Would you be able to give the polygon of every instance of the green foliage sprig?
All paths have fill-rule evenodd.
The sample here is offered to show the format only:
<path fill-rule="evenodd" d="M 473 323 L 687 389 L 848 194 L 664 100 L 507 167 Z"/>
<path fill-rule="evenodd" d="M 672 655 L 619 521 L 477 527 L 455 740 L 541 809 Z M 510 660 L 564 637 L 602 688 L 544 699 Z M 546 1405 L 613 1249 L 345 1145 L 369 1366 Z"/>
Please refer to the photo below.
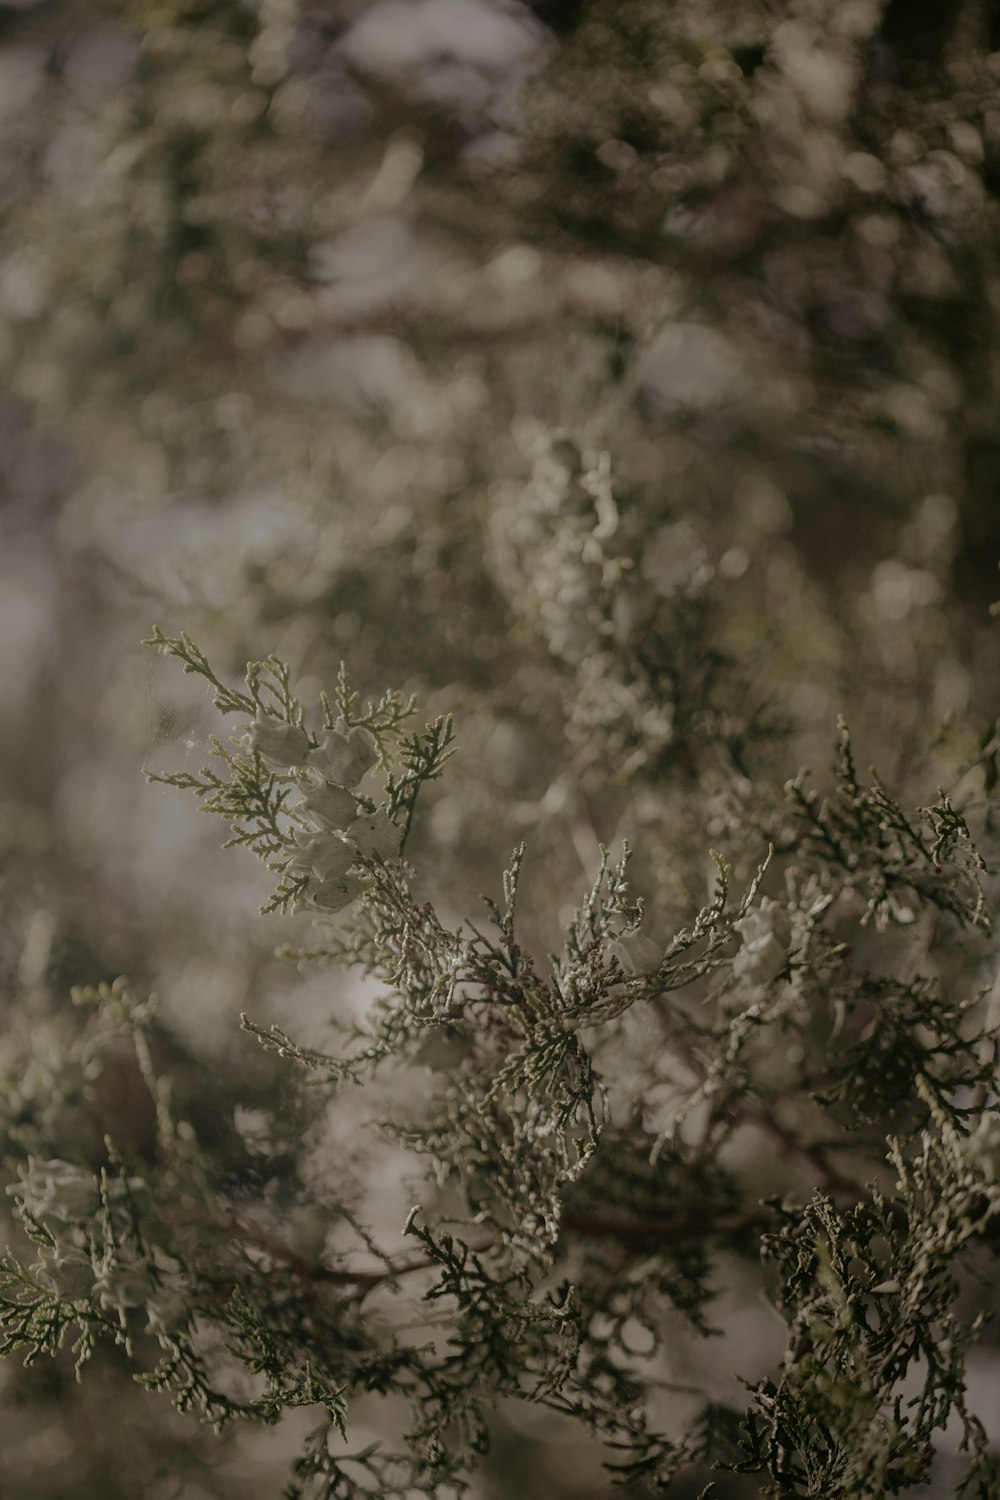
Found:
<path fill-rule="evenodd" d="M 562 948 L 543 958 L 523 943 L 517 911 L 526 849 L 518 845 L 482 924 L 446 918 L 412 893 L 414 871 L 402 853 L 421 785 L 439 776 L 453 748 L 450 719 L 408 732 L 416 703 L 392 692 L 363 707 L 344 668 L 313 732 L 287 666 L 275 658 L 247 668 L 246 691 L 228 688 L 192 642 L 155 633 L 152 642 L 211 683 L 220 712 L 246 715 L 241 737 L 210 741 L 216 768 L 152 778 L 191 792 L 281 877 L 267 910 L 309 906 L 323 920 L 309 957 L 355 970 L 368 986 L 363 1018 L 338 1018 L 339 1045 L 327 1050 L 244 1016 L 245 1030 L 335 1098 L 410 1076 L 394 1108 L 379 1103 L 379 1132 L 409 1155 L 418 1203 L 402 1227 L 416 1253 L 389 1254 L 363 1225 L 363 1184 L 347 1175 L 318 1203 L 298 1184 L 300 1211 L 351 1228 L 355 1250 L 298 1249 L 266 1203 L 225 1189 L 155 1063 L 156 1008 L 120 982 L 81 993 L 80 1094 L 108 1051 L 127 1043 L 152 1104 L 156 1145 L 151 1161 L 115 1141 L 70 1160 L 11 1120 L 7 1139 L 22 1156 L 15 1211 L 37 1259 L 11 1248 L 0 1285 L 4 1353 L 56 1354 L 69 1338 L 81 1369 L 101 1339 L 119 1345 L 142 1384 L 218 1426 L 238 1419 L 271 1423 L 296 1406 L 323 1409 L 285 1492 L 295 1500 L 459 1495 L 488 1445 L 495 1401 L 524 1401 L 576 1422 L 603 1444 L 615 1479 L 659 1492 L 694 1464 L 761 1476 L 766 1496 L 888 1497 L 930 1475 L 936 1434 L 956 1416 L 969 1458 L 965 1493 L 997 1493 L 985 1430 L 965 1399 L 965 1356 L 985 1324 L 961 1309 L 962 1287 L 980 1258 L 995 1253 L 1000 1190 L 1000 1132 L 992 1097 L 996 1039 L 979 989 L 960 996 L 928 969 L 942 922 L 979 965 L 988 928 L 981 861 L 964 818 L 944 797 L 917 822 L 879 782 L 860 787 L 845 730 L 827 798 L 790 783 L 791 826 L 778 844 L 783 888 L 768 851 L 736 897 L 729 863 L 714 853 L 715 882 L 702 908 L 658 942 L 629 879 L 630 848 L 601 853 L 595 877 L 563 924 Z M 788 1344 L 778 1371 L 751 1384 L 746 1412 L 704 1390 L 683 1433 L 663 1431 L 654 1411 L 679 1386 L 667 1330 L 679 1320 L 689 1339 L 714 1337 L 713 1304 L 726 1258 L 764 1265 Z M 347 1449 L 353 1402 L 369 1392 L 402 1398 L 411 1416 L 400 1447 Z M 781 1171 L 797 1173 L 779 1196 L 733 1164 L 749 1137 L 768 1142 Z"/>

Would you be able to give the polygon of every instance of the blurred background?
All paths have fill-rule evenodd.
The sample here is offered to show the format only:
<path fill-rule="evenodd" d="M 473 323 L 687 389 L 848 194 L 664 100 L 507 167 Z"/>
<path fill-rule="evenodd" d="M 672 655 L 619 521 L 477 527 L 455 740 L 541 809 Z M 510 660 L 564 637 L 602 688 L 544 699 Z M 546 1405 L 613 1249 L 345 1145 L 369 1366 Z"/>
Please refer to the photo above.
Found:
<path fill-rule="evenodd" d="M 528 838 L 526 940 L 541 949 L 593 870 L 598 842 L 639 837 L 638 879 L 662 920 L 703 899 L 708 842 L 748 869 L 760 853 L 761 829 L 746 834 L 742 797 L 828 759 L 838 712 L 854 727 L 858 760 L 919 801 L 943 784 L 980 805 L 995 785 L 1000 524 L 1000 9 L 994 0 L 723 0 L 195 0 L 0 0 L 0 959 L 10 1120 L 44 1118 L 73 1026 L 68 987 L 128 975 L 161 994 L 160 1044 L 187 1113 L 226 1171 L 244 1172 L 285 1076 L 238 1031 L 240 1010 L 324 1040 L 331 978 L 303 980 L 273 950 L 303 927 L 255 919 L 265 874 L 176 792 L 147 784 L 142 772 L 200 762 L 215 721 L 207 698 L 139 646 L 152 624 L 189 632 L 226 674 L 273 651 L 290 661 L 314 699 L 345 658 L 363 692 L 398 686 L 457 716 L 461 753 L 422 810 L 412 858 L 443 911 L 465 909 L 469 889 L 494 893 L 512 844 Z M 6 1500 L 277 1495 L 299 1433 L 289 1427 L 220 1441 L 139 1393 L 112 1355 L 78 1388 L 69 1363 L 0 1370 L 0 1492 Z M 478 1495 L 608 1495 L 598 1459 L 522 1412 L 502 1410 Z M 732 1268 L 727 1359 L 752 1376 L 770 1324 Z M 145 1129 L 140 1087 L 124 1067 L 95 1081 L 104 1119 L 133 1140 Z M 587 556 L 574 517 L 618 506 L 617 564 Z M 308 1125 L 314 1171 L 334 1152 L 321 1118 Z"/>

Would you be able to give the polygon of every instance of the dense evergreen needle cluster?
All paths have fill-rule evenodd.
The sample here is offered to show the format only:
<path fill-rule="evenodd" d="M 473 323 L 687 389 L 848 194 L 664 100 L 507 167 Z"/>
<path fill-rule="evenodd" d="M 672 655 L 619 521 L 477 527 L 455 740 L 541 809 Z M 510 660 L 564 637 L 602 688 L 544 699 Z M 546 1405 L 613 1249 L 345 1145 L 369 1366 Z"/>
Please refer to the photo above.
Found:
<path fill-rule="evenodd" d="M 406 846 L 422 786 L 439 776 L 452 749 L 449 721 L 411 730 L 416 705 L 393 692 L 364 707 L 342 668 L 333 699 L 303 705 L 282 661 L 251 665 L 241 689 L 224 684 L 192 641 L 155 632 L 150 644 L 211 684 L 217 709 L 237 722 L 228 739 L 213 736 L 207 768 L 154 778 L 193 792 L 277 878 L 264 912 L 304 907 L 314 912 L 314 947 L 299 962 L 341 967 L 364 979 L 365 1007 L 326 1051 L 245 1017 L 245 1030 L 287 1062 L 287 1090 L 363 1091 L 389 1070 L 395 1106 L 378 1127 L 410 1155 L 416 1201 L 403 1227 L 409 1250 L 387 1254 L 359 1215 L 364 1185 L 341 1174 L 310 1207 L 320 1227 L 309 1248 L 288 1238 L 265 1204 L 221 1179 L 154 1062 L 155 1006 L 122 981 L 74 996 L 85 1012 L 49 1096 L 5 1094 L 3 1131 L 24 1162 L 12 1191 L 25 1245 L 7 1250 L 3 1280 L 3 1349 L 36 1358 L 71 1342 L 81 1371 L 102 1339 L 122 1345 L 141 1383 L 219 1426 L 240 1419 L 275 1423 L 289 1407 L 311 1406 L 321 1419 L 296 1465 L 287 1495 L 312 1499 L 460 1494 L 490 1438 L 490 1413 L 499 1399 L 537 1404 L 596 1435 L 617 1478 L 656 1492 L 693 1465 L 761 1476 L 768 1496 L 894 1495 L 931 1474 L 937 1434 L 957 1419 L 967 1457 L 963 1495 L 998 1493 L 985 1431 L 965 1400 L 965 1358 L 984 1321 L 967 1292 L 999 1245 L 1000 1131 L 992 1088 L 997 1022 L 980 986 L 942 977 L 941 951 L 962 974 L 976 973 L 989 953 L 980 856 L 950 799 L 906 812 L 881 783 L 859 781 L 846 728 L 825 795 L 794 778 L 755 875 L 737 892 L 719 854 L 713 894 L 665 942 L 652 939 L 629 881 L 629 849 L 603 857 L 555 952 L 543 958 L 518 943 L 517 898 L 523 846 L 502 875 L 499 898 L 454 920 L 417 895 Z M 764 1262 L 769 1299 L 786 1327 L 786 1351 L 770 1374 L 727 1403 L 685 1387 L 685 1420 L 670 1415 L 673 1340 L 719 1335 L 713 1299 L 738 1260 Z M 65 1115 L 82 1112 L 102 1057 L 128 1043 L 152 1100 L 156 1143 L 141 1157 L 113 1138 L 65 1152 Z M 399 1448 L 350 1447 L 352 1405 L 365 1393 L 406 1399 Z M 800 1175 L 782 1197 L 757 1193 L 744 1161 L 747 1135 L 765 1139 Z M 327 1227 L 350 1230 L 341 1254 L 323 1254 Z"/>
<path fill-rule="evenodd" d="M 997 1497 L 1000 984 L 994 921 L 1000 734 L 995 626 L 1000 405 L 1000 4 L 988 0 L 0 0 L 0 603 L 5 639 L 0 743 L 1 1241 L 0 1491 L 4 1500 L 274 1500 L 278 1463 L 295 1450 L 288 1500 L 603 1500 L 613 1480 L 640 1496 L 873 1500 L 900 1493 Z M 192 801 L 224 825 L 229 855 L 198 839 Z M 146 683 L 136 682 L 137 635 L 155 615 Z"/>

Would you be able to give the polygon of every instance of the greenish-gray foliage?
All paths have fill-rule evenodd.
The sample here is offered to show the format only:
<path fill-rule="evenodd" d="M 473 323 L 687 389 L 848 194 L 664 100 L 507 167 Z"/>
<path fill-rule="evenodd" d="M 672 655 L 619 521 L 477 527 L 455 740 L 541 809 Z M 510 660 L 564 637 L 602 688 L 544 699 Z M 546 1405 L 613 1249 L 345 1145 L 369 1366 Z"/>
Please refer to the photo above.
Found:
<path fill-rule="evenodd" d="M 274 1422 L 292 1406 L 322 1407 L 327 1417 L 296 1466 L 290 1497 L 458 1493 L 489 1442 L 489 1410 L 501 1396 L 539 1404 L 579 1422 L 604 1442 L 616 1477 L 661 1488 L 692 1462 L 769 1476 L 762 1494 L 889 1496 L 930 1477 L 935 1435 L 957 1414 L 969 1460 L 962 1493 L 998 1492 L 984 1427 L 965 1402 L 964 1359 L 984 1320 L 957 1307 L 973 1253 L 991 1249 L 1000 1197 L 998 1130 L 991 1109 L 995 1033 L 983 1029 L 983 996 L 946 997 L 922 969 L 938 940 L 985 954 L 982 862 L 949 798 L 910 816 L 877 779 L 868 791 L 858 781 L 845 728 L 830 792 L 822 799 L 790 781 L 778 882 L 765 860 L 743 894 L 733 897 L 720 855 L 714 897 L 663 945 L 642 934 L 643 906 L 628 888 L 627 859 L 602 862 L 556 953 L 541 963 L 517 942 L 518 849 L 485 921 L 447 922 L 415 895 L 404 843 L 421 785 L 440 774 L 451 729 L 437 720 L 422 737 L 404 731 L 414 707 L 392 692 L 363 708 L 342 667 L 335 699 L 318 703 L 320 734 L 357 735 L 349 770 L 331 769 L 284 663 L 250 664 L 245 690 L 227 687 L 191 640 L 155 633 L 150 643 L 210 682 L 218 709 L 244 716 L 241 734 L 210 740 L 215 769 L 156 777 L 198 796 L 281 880 L 265 914 L 304 896 L 323 873 L 287 877 L 303 819 L 287 793 L 317 767 L 353 783 L 360 808 L 382 809 L 399 838 L 371 852 L 351 821 L 319 833 L 349 851 L 357 884 L 345 916 L 323 918 L 309 961 L 347 965 L 373 980 L 369 1011 L 329 1054 L 245 1018 L 246 1029 L 315 1087 L 361 1087 L 386 1064 L 432 1071 L 433 1086 L 382 1128 L 425 1163 L 422 1198 L 406 1221 L 412 1256 L 384 1256 L 346 1198 L 324 1211 L 353 1225 L 370 1265 L 306 1259 L 221 1193 L 189 1122 L 176 1119 L 145 1040 L 156 1012 L 121 983 L 76 995 L 95 1012 L 70 1049 L 81 1067 L 119 1036 L 130 1038 L 157 1112 L 155 1159 L 129 1163 L 109 1138 L 107 1166 L 50 1157 L 43 1125 L 8 1116 L 7 1138 L 26 1152 L 15 1208 L 36 1259 L 11 1249 L 3 1269 L 4 1349 L 35 1359 L 71 1343 L 80 1372 L 102 1338 L 122 1344 L 142 1383 L 218 1426 L 238 1419 Z M 789 1330 L 781 1373 L 752 1386 L 744 1417 L 708 1401 L 682 1437 L 657 1432 L 648 1407 L 668 1308 L 708 1338 L 716 1259 L 724 1247 L 774 1267 L 773 1300 Z M 810 1164 L 814 1195 L 753 1202 L 724 1162 L 726 1142 L 745 1124 L 761 1123 Z M 628 1113 L 611 1109 L 606 1071 L 637 1008 L 656 1013 L 660 1055 L 684 1066 L 689 1082 L 654 1128 L 647 1114 L 657 1059 L 631 1077 Z M 371 1391 L 405 1396 L 411 1413 L 403 1452 L 339 1453 L 326 1434 L 347 1438 L 352 1399 Z M 253 741 L 257 713 L 299 739 Z M 871 925 L 886 939 L 868 950 L 862 969 L 852 947 Z M 803 1140 L 782 1122 L 820 1109 Z M 769 1058 L 792 1060 L 779 1085 L 767 1078 Z"/>
<path fill-rule="evenodd" d="M 287 1500 L 507 1500 L 510 1494 L 764 1497 L 999 1496 L 995 1296 L 1000 1174 L 996 896 L 998 446 L 1000 27 L 992 0 L 946 5 L 888 0 L 479 2 L 408 65 L 435 0 L 79 0 L 67 7 L 0 3 L 0 60 L 36 89 L 1 125 L 0 361 L 8 589 L 51 560 L 55 644 L 42 663 L 11 639 L 13 737 L 0 739 L 3 886 L 0 1153 L 10 1209 L 0 1290 L 3 1427 L 73 1433 L 62 1469 L 0 1463 L 15 1500 L 171 1493 L 271 1496 L 252 1434 L 292 1447 Z M 32 477 L 57 434 L 81 454 L 54 525 Z M 462 42 L 486 16 L 514 60 L 509 78 Z M 149 730 L 128 694 L 149 617 Z M 136 816 L 140 798 L 181 830 L 187 862 Z M 227 864 L 180 817 L 192 802 L 222 828 Z M 380 63 L 379 23 L 404 63 Z"/>

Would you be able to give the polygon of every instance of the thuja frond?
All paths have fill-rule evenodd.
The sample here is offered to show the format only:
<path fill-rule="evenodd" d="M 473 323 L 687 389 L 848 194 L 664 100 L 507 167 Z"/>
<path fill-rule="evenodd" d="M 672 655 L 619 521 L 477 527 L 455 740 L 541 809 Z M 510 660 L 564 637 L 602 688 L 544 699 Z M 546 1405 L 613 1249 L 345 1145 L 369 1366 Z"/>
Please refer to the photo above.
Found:
<path fill-rule="evenodd" d="M 824 1104 L 837 1102 L 853 1114 L 859 1123 L 870 1124 L 922 1108 L 918 1081 L 932 1091 L 939 1107 L 958 1120 L 972 1108 L 955 1102 L 964 1094 L 971 1099 L 977 1087 L 987 1088 L 993 1077 L 992 1044 L 981 1028 L 982 995 L 959 998 L 946 993 L 938 980 L 918 977 L 905 981 L 887 976 L 864 975 L 846 978 L 837 987 L 844 1020 L 829 1058 L 825 1081 L 815 1096 Z"/>
<path fill-rule="evenodd" d="M 406 697 L 396 690 L 386 690 L 376 702 L 362 706 L 361 694 L 353 688 L 346 662 L 340 661 L 333 701 L 326 692 L 321 693 L 320 698 L 324 713 L 324 728 L 333 729 L 340 719 L 350 729 L 362 728 L 369 732 L 380 748 L 386 739 L 398 737 L 401 727 L 417 712 L 417 697 L 412 694 Z"/>
<path fill-rule="evenodd" d="M 402 821 L 404 843 L 409 833 L 416 798 L 420 788 L 425 783 L 438 778 L 447 760 L 455 753 L 452 715 L 440 716 L 427 726 L 423 734 L 402 736 L 398 746 L 398 758 L 403 768 L 398 776 L 390 775 L 386 783 L 388 813 L 395 821 Z"/>
<path fill-rule="evenodd" d="M 341 1059 L 322 1050 L 304 1046 L 296 1042 L 275 1024 L 265 1027 L 256 1023 L 244 1013 L 240 1018 L 242 1028 L 257 1039 L 265 1049 L 285 1059 L 292 1060 L 305 1069 L 323 1073 L 325 1078 L 331 1081 L 351 1076 L 351 1067 Z"/>
<path fill-rule="evenodd" d="M 43 1355 L 52 1356 L 62 1349 L 74 1327 L 78 1333 L 74 1348 L 79 1369 L 88 1361 L 94 1349 L 93 1323 L 104 1321 L 77 1300 L 61 1297 L 35 1273 L 11 1250 L 7 1250 L 0 1262 L 0 1356 L 21 1352 L 26 1363 L 32 1363 Z"/>
<path fill-rule="evenodd" d="M 844 890 L 855 890 L 864 901 L 864 921 L 911 921 L 908 903 L 930 904 L 953 915 L 962 925 L 989 927 L 980 877 L 986 865 L 972 843 L 966 823 L 943 793 L 939 803 L 920 810 L 918 820 L 907 815 L 874 773 L 871 787 L 863 788 L 855 771 L 849 730 L 842 722 L 834 791 L 824 798 L 805 787 L 805 772 L 788 783 L 787 792 L 798 827 L 797 848 L 805 860 L 819 860 L 829 871 L 837 871 Z"/>
<path fill-rule="evenodd" d="M 424 1403 L 420 1435 L 435 1448 L 449 1423 L 458 1423 L 464 1459 L 487 1450 L 488 1438 L 483 1409 L 499 1395 L 515 1395 L 544 1402 L 554 1386 L 561 1387 L 577 1349 L 574 1299 L 567 1287 L 560 1293 L 537 1294 L 523 1269 L 495 1270 L 488 1267 L 483 1256 L 445 1232 L 434 1234 L 413 1211 L 405 1230 L 419 1241 L 438 1274 L 424 1296 L 430 1303 L 446 1300 L 457 1309 L 458 1327 L 445 1354 L 427 1375 L 429 1400 Z"/>
<path fill-rule="evenodd" d="M 294 958 L 354 970 L 366 980 L 364 1007 L 335 1014 L 329 1047 L 298 1041 L 293 1028 L 241 1018 L 244 1029 L 311 1091 L 295 1107 L 312 1120 L 327 1090 L 338 1109 L 351 1089 L 378 1133 L 407 1155 L 419 1204 L 404 1226 L 415 1253 L 397 1256 L 365 1226 L 347 1152 L 336 1191 L 309 1189 L 277 1155 L 257 1196 L 254 1176 L 221 1179 L 155 1066 L 156 1006 L 122 981 L 78 992 L 80 1031 L 73 1044 L 75 1107 L 85 1111 L 105 1057 L 127 1042 L 156 1117 L 155 1162 L 107 1139 L 99 1161 L 46 1149 L 45 1109 L 4 1120 L 5 1140 L 30 1149 L 12 1193 L 21 1230 L 38 1260 L 9 1252 L 0 1285 L 3 1352 L 52 1355 L 71 1339 L 81 1365 L 101 1338 L 119 1345 L 141 1384 L 219 1427 L 235 1419 L 271 1424 L 293 1407 L 318 1406 L 326 1413 L 294 1466 L 288 1500 L 453 1500 L 488 1449 L 496 1401 L 522 1401 L 571 1419 L 601 1442 L 614 1479 L 660 1494 L 689 1466 L 713 1461 L 762 1478 L 768 1496 L 878 1500 L 927 1479 L 937 1434 L 957 1422 L 969 1461 L 966 1492 L 991 1495 L 989 1445 L 965 1395 L 965 1358 L 982 1325 L 959 1301 L 967 1264 L 995 1252 L 1000 1201 L 1000 1129 L 992 1105 L 996 1035 L 983 994 L 935 969 L 936 915 L 976 969 L 984 962 L 983 864 L 964 820 L 945 798 L 911 818 L 878 780 L 861 787 L 844 730 L 834 788 L 824 800 L 795 780 L 777 871 L 770 850 L 741 850 L 741 888 L 719 852 L 713 890 L 697 911 L 650 919 L 630 880 L 630 845 L 601 853 L 574 910 L 559 910 L 560 951 L 534 952 L 519 887 L 526 846 L 517 845 L 480 922 L 414 897 L 415 872 L 402 852 L 423 784 L 440 776 L 454 747 L 450 717 L 410 731 L 414 702 L 393 691 L 364 706 L 342 666 L 332 699 L 321 695 L 314 730 L 288 667 L 275 657 L 246 668 L 246 691 L 228 688 L 191 640 L 155 634 L 152 643 L 210 682 L 220 711 L 246 717 L 228 744 L 213 736 L 206 769 L 156 778 L 190 792 L 279 878 L 268 909 L 311 910 L 322 925 Z M 723 1257 L 764 1260 L 788 1344 L 781 1366 L 753 1384 L 745 1418 L 708 1391 L 684 1384 L 692 1415 L 684 1431 L 663 1432 L 655 1408 L 671 1394 L 671 1322 L 699 1339 L 721 1332 L 715 1299 Z M 348 1447 L 352 1401 L 362 1394 L 392 1397 L 411 1414 L 407 1433 L 392 1449 Z M 755 1179 L 754 1134 L 791 1173 L 778 1196 Z"/>
<path fill-rule="evenodd" d="M 168 1395 L 179 1412 L 193 1412 L 219 1432 L 230 1422 L 259 1414 L 259 1410 L 238 1401 L 215 1388 L 208 1376 L 203 1358 L 187 1337 L 181 1335 L 171 1342 L 171 1346 L 152 1370 L 135 1374 L 135 1383 L 150 1391 Z"/>
<path fill-rule="evenodd" d="M 181 662 L 185 674 L 201 676 L 214 688 L 213 705 L 223 714 L 240 712 L 253 716 L 257 701 L 252 692 L 244 693 L 222 682 L 199 647 L 184 633 L 177 637 L 168 637 L 158 626 L 154 626 L 151 636 L 142 642 Z"/>
<path fill-rule="evenodd" d="M 898 1175 L 897 1196 L 889 1200 L 875 1187 L 870 1200 L 841 1213 L 820 1193 L 802 1210 L 781 1209 L 782 1228 L 764 1240 L 765 1254 L 774 1261 L 779 1275 L 779 1307 L 789 1327 L 789 1342 L 781 1379 L 760 1384 L 748 1425 L 750 1457 L 737 1468 L 771 1476 L 765 1494 L 811 1496 L 833 1492 L 858 1500 L 893 1495 L 930 1477 L 935 1435 L 954 1414 L 963 1429 L 963 1444 L 981 1474 L 987 1453 L 985 1433 L 965 1405 L 965 1357 L 982 1319 L 963 1320 L 957 1309 L 961 1257 L 981 1240 L 1000 1208 L 1000 1184 L 986 1181 L 969 1159 L 961 1135 L 938 1107 L 932 1090 L 920 1079 L 916 1086 L 930 1109 L 931 1122 L 911 1151 L 892 1142 L 889 1158 Z M 923 1386 L 903 1392 L 903 1379 L 915 1365 L 923 1366 Z"/>
<path fill-rule="evenodd" d="M 310 907 L 332 913 L 350 904 L 361 892 L 360 874 L 374 857 L 379 861 L 399 854 L 409 832 L 415 802 L 422 784 L 436 778 L 453 750 L 451 717 L 438 718 L 421 734 L 404 734 L 403 726 L 415 711 L 415 700 L 392 690 L 364 709 L 342 663 L 336 691 L 336 713 L 328 696 L 321 693 L 322 721 L 316 733 L 307 730 L 304 706 L 292 688 L 290 668 L 276 656 L 246 666 L 246 693 L 225 687 L 202 652 L 185 636 L 170 638 L 157 629 L 147 643 L 182 661 L 185 671 L 203 676 L 214 688 L 216 704 L 223 713 L 242 712 L 253 717 L 227 745 L 214 735 L 208 742 L 215 762 L 198 772 L 147 773 L 147 779 L 193 792 L 203 810 L 220 816 L 232 830 L 227 846 L 247 846 L 278 878 L 274 892 L 261 909 L 265 913 Z M 383 792 L 379 798 L 359 785 L 376 764 L 383 774 Z"/>
<path fill-rule="evenodd" d="M 512 972 L 516 972 L 518 955 L 516 949 L 514 934 L 514 926 L 518 888 L 526 849 L 523 842 L 514 849 L 509 867 L 502 872 L 503 907 L 500 907 L 491 897 L 483 897 L 484 903 L 501 937 L 504 960 Z"/>

